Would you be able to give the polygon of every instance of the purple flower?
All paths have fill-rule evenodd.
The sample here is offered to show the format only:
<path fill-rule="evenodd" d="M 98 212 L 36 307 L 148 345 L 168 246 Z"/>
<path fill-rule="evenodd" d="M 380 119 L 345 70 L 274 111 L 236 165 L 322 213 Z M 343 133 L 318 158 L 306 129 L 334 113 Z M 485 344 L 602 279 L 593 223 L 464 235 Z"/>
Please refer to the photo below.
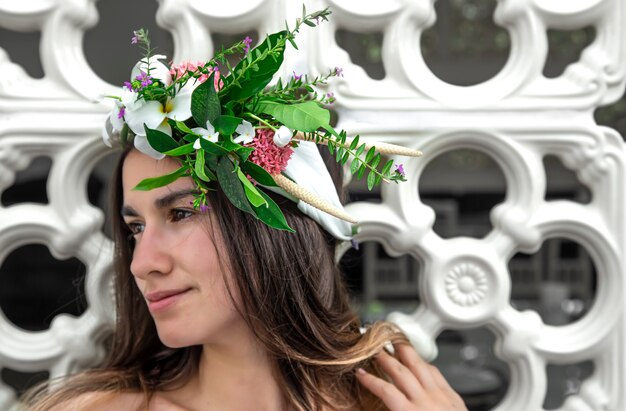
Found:
<path fill-rule="evenodd" d="M 140 41 L 141 35 L 140 31 L 135 30 L 134 32 L 133 30 L 133 36 L 131 39 L 131 44 L 136 44 Z"/>
<path fill-rule="evenodd" d="M 127 81 L 124 82 L 124 87 L 125 87 L 130 91 L 134 91 L 132 83 L 131 83 Z"/>
<path fill-rule="evenodd" d="M 251 42 L 252 44 L 252 39 L 248 36 L 246 36 L 243 41 L 244 45 L 245 43 L 245 47 L 244 54 L 246 54 L 247 55 L 250 50 Z"/>
<path fill-rule="evenodd" d="M 295 81 L 300 81 L 303 75 L 297 75 L 294 70 L 293 73 L 293 77 Z"/>
<path fill-rule="evenodd" d="M 319 16 L 315 18 L 317 26 L 318 25 L 320 24 L 320 18 Z"/>
<path fill-rule="evenodd" d="M 119 111 L 117 117 L 119 118 L 117 119 L 122 119 L 124 117 L 125 113 L 125 107 L 121 107 Z"/>
<path fill-rule="evenodd" d="M 207 205 L 204 204 L 200 205 L 200 212 L 203 213 L 208 212 L 210 209 L 211 208 Z"/>
<path fill-rule="evenodd" d="M 335 75 L 339 77 L 343 77 L 343 68 L 337 67 L 335 67 Z"/>
<path fill-rule="evenodd" d="M 147 87 L 149 85 L 153 83 L 152 80 L 151 76 L 147 75 L 147 74 L 142 72 L 139 76 L 136 77 L 136 80 L 141 82 L 141 86 L 143 87 Z"/>
<path fill-rule="evenodd" d="M 396 165 L 395 173 L 397 173 L 403 176 L 404 178 L 405 174 L 405 171 L 403 167 L 403 164 L 400 164 Z"/>

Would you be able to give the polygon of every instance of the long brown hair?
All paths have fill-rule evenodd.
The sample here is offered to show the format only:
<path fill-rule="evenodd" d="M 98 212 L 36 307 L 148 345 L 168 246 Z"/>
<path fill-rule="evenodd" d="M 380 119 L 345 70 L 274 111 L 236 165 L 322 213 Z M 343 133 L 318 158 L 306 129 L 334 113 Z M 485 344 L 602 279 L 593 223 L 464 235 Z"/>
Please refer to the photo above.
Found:
<path fill-rule="evenodd" d="M 278 381 L 291 408 L 299 411 L 374 409 L 383 409 L 382 403 L 360 386 L 355 377 L 356 368 L 362 367 L 380 375 L 370 359 L 389 342 L 407 341 L 404 335 L 390 323 L 378 323 L 370 326 L 363 335 L 360 330 L 360 321 L 350 306 L 347 292 L 334 259 L 336 240 L 316 223 L 298 210 L 294 203 L 280 196 L 272 196 L 279 204 L 295 233 L 272 229 L 253 217 L 234 208 L 217 186 L 209 201 L 217 223 L 215 227 L 229 253 L 219 257 L 235 274 L 229 290 L 240 301 L 236 305 L 242 316 L 276 365 Z M 48 392 L 41 388 L 27 395 L 27 402 L 33 404 L 31 410 L 44 410 L 87 392 L 144 392 L 148 399 L 153 392 L 182 386 L 196 371 L 202 347 L 168 348 L 159 340 L 154 323 L 131 274 L 132 242 L 128 229 L 118 214 L 113 219 L 115 250 L 116 329 L 109 343 L 107 358 L 99 368 L 81 373 L 65 381 L 55 390 Z M 123 199 L 121 172 L 127 150 L 121 157 L 114 175 L 111 211 L 121 210 Z M 341 182 L 340 167 L 334 167 L 336 183 Z"/>

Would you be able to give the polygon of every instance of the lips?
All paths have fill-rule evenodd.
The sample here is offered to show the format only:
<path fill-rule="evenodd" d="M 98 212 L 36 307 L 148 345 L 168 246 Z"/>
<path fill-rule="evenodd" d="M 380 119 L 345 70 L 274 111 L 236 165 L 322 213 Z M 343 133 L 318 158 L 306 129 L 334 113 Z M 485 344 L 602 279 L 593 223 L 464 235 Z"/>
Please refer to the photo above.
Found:
<path fill-rule="evenodd" d="M 186 295 L 190 288 L 184 288 L 180 289 L 163 290 L 148 293 L 144 296 L 148 302 L 148 307 L 151 312 L 155 312 L 163 310 L 171 306 L 177 302 Z"/>

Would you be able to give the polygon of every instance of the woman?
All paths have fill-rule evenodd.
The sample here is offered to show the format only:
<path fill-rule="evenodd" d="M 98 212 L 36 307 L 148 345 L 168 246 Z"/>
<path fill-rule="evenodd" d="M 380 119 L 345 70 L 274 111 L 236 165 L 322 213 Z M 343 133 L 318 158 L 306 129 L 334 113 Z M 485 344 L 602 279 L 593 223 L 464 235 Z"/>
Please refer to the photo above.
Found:
<path fill-rule="evenodd" d="M 434 367 L 420 359 L 401 333 L 388 323 L 373 324 L 362 336 L 359 321 L 349 306 L 346 292 L 333 258 L 335 241 L 321 226 L 297 210 L 293 202 L 275 195 L 295 233 L 278 231 L 233 207 L 219 187 L 209 197 L 209 209 L 202 211 L 191 206 L 195 187 L 191 178 L 181 178 L 164 187 L 148 191 L 132 191 L 139 181 L 175 170 L 180 165 L 173 159 L 156 160 L 131 148 L 124 152 L 114 179 L 113 210 L 121 210 L 121 217 L 115 219 L 117 324 L 107 358 L 101 368 L 76 375 L 53 392 L 44 394 L 30 410 L 194 410 L 376 410 L 465 410 L 463 403 Z M 389 355 L 384 348 L 387 342 L 393 341 L 396 355 Z"/>
<path fill-rule="evenodd" d="M 105 143 L 116 137 L 125 148 L 115 175 L 112 210 L 121 210 L 114 220 L 116 273 L 115 280 L 117 324 L 102 367 L 78 374 L 51 391 L 30 395 L 31 410 L 375 410 L 379 409 L 435 411 L 464 410 L 464 404 L 435 368 L 421 360 L 398 329 L 389 323 L 372 324 L 362 335 L 359 320 L 351 309 L 334 257 L 337 239 L 351 239 L 351 217 L 342 209 L 336 189 L 313 141 L 327 144 L 341 164 L 353 156 L 351 171 L 359 175 L 368 172 L 368 184 L 405 180 L 401 166 L 391 172 L 392 161 L 379 168 L 380 155 L 331 128 L 327 111 L 321 107 L 333 97 L 302 93 L 325 80 L 317 78 L 310 82 L 295 77 L 288 82 L 267 86 L 279 67 L 286 44 L 292 42 L 301 24 L 313 26 L 329 14 L 326 9 L 300 18 L 294 30 L 274 33 L 252 51 L 248 38 L 207 62 L 166 67 L 152 55 L 147 33 L 137 30 L 132 41 L 144 45 L 147 55 L 136 66 L 104 129 Z M 244 59 L 223 78 L 218 73 L 226 52 L 244 52 Z M 384 348 L 391 343 L 395 349 L 393 356 Z"/>

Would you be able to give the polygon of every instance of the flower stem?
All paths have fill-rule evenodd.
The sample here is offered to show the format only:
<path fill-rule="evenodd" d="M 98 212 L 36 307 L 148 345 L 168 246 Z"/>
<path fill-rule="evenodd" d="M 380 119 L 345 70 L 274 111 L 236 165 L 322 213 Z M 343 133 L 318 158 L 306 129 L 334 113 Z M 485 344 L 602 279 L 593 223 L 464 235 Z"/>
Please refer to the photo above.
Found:
<path fill-rule="evenodd" d="M 243 114 L 246 115 L 260 122 L 271 129 L 275 132 L 277 131 L 277 129 L 269 123 L 257 116 L 252 113 L 248 112 Z"/>

